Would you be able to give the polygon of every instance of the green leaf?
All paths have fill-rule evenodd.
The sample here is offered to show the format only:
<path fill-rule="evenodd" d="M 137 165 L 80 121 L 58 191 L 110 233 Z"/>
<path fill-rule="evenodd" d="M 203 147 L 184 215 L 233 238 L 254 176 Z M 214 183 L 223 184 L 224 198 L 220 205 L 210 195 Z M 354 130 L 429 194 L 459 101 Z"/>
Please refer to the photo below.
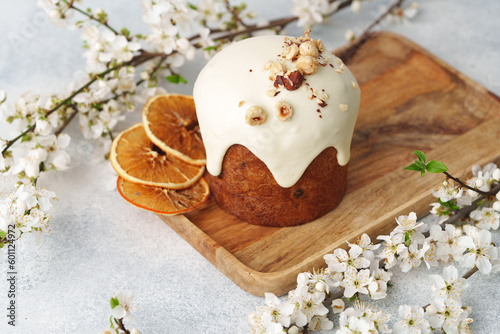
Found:
<path fill-rule="evenodd" d="M 112 309 L 113 309 L 119 305 L 119 302 L 117 298 L 115 297 L 113 298 L 111 298 L 110 301 L 110 305 Z"/>
<path fill-rule="evenodd" d="M 180 75 L 178 74 L 174 74 L 169 76 L 168 77 L 167 75 L 166 80 L 171 83 L 178 84 L 180 82 L 186 84 L 187 84 L 187 80 Z"/>
<path fill-rule="evenodd" d="M 214 44 L 214 46 L 209 46 L 204 48 L 203 50 L 206 51 L 211 51 L 216 49 L 217 48 Z"/>
<path fill-rule="evenodd" d="M 123 35 L 127 37 L 131 36 L 130 35 L 130 31 L 126 28 L 122 28 L 121 33 Z"/>
<path fill-rule="evenodd" d="M 32 135 L 28 133 L 29 134 L 25 134 L 24 136 L 22 136 L 21 142 L 30 141 L 32 139 Z"/>
<path fill-rule="evenodd" d="M 424 163 L 426 162 L 426 156 L 422 151 L 416 150 L 413 153 L 418 157 L 419 161 L 420 161 Z"/>
<path fill-rule="evenodd" d="M 418 171 L 425 171 L 425 167 L 423 167 L 416 162 L 412 164 L 406 167 L 405 166 L 405 170 Z"/>
<path fill-rule="evenodd" d="M 188 7 L 194 10 L 197 10 L 197 7 L 193 4 L 189 2 L 188 5 Z"/>
<path fill-rule="evenodd" d="M 429 162 L 426 167 L 426 170 L 431 173 L 441 173 L 447 171 L 448 169 L 443 163 L 438 161 L 433 160 Z"/>
<path fill-rule="evenodd" d="M 358 299 L 357 293 L 355 294 L 351 297 L 349 298 L 349 302 L 352 303 Z"/>
<path fill-rule="evenodd" d="M 455 200 L 451 199 L 450 201 L 444 202 L 439 199 L 438 198 L 438 202 L 444 207 L 447 208 L 452 211 L 460 209 L 456 204 Z"/>

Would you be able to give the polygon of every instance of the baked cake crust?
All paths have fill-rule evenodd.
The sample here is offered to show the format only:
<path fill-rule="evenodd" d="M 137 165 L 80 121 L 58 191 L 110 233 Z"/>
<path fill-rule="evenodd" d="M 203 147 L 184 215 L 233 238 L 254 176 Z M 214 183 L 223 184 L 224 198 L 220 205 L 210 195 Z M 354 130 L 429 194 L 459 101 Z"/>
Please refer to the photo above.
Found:
<path fill-rule="evenodd" d="M 297 183 L 288 188 L 284 188 L 279 185 L 265 164 L 243 145 L 235 144 L 228 149 L 223 160 L 221 174 L 216 177 L 206 172 L 206 179 L 219 206 L 241 219 L 251 224 L 282 227 L 298 225 L 312 221 L 324 215 L 335 208 L 341 201 L 346 191 L 347 175 L 347 166 L 339 166 L 337 159 L 337 150 L 332 147 L 327 148 L 314 159 Z"/>

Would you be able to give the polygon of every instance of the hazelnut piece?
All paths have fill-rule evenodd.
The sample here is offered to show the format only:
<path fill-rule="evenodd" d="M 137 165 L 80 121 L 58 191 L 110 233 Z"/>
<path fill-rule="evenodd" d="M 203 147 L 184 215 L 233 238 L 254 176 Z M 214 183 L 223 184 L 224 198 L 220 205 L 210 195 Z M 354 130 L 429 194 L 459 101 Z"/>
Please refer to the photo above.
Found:
<path fill-rule="evenodd" d="M 317 48 L 320 52 L 324 52 L 326 49 L 324 45 L 321 40 L 322 39 L 318 39 L 316 42 L 316 46 Z"/>
<path fill-rule="evenodd" d="M 301 86 L 304 79 L 304 78 L 301 72 L 297 70 L 293 71 L 289 71 L 287 72 L 283 81 L 284 86 L 287 90 L 292 91 L 297 89 Z"/>
<path fill-rule="evenodd" d="M 286 70 L 285 66 L 282 63 L 278 62 L 273 62 L 270 67 L 270 72 L 272 76 L 285 72 Z"/>
<path fill-rule="evenodd" d="M 311 56 L 300 56 L 297 61 L 296 63 L 296 67 L 303 73 L 307 75 L 313 74 L 317 72 L 319 64 L 316 58 L 315 58 Z"/>
<path fill-rule="evenodd" d="M 299 49 L 300 55 L 316 57 L 318 57 L 319 53 L 317 48 L 314 42 L 312 41 L 306 41 L 301 44 Z"/>
<path fill-rule="evenodd" d="M 245 114 L 245 119 L 246 123 L 252 126 L 260 125 L 264 123 L 265 122 L 267 118 L 267 114 L 261 107 L 257 106 L 253 106 L 249 108 L 248 108 Z"/>
<path fill-rule="evenodd" d="M 289 46 L 289 47 L 285 52 L 285 58 L 289 60 L 291 60 L 295 58 L 298 55 L 299 51 L 299 47 L 295 44 L 293 44 Z"/>
<path fill-rule="evenodd" d="M 275 107 L 275 111 L 277 116 L 280 121 L 287 121 L 292 117 L 293 111 L 292 106 L 288 103 L 284 101 L 280 101 L 276 103 Z"/>

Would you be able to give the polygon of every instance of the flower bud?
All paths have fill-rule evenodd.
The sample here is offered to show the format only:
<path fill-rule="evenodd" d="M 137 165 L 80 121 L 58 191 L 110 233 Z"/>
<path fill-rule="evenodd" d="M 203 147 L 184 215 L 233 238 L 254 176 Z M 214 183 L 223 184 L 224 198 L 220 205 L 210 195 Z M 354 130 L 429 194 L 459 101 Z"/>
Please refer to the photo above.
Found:
<path fill-rule="evenodd" d="M 315 285 L 316 290 L 322 292 L 326 290 L 326 285 L 325 283 L 320 281 L 321 282 L 317 282 Z"/>
<path fill-rule="evenodd" d="M 495 211 L 500 212 L 500 201 L 495 201 L 497 202 L 494 202 L 492 207 Z"/>
<path fill-rule="evenodd" d="M 362 1 L 360 0 L 353 0 L 351 4 L 351 9 L 353 13 L 359 13 L 361 11 L 362 7 Z"/>
<path fill-rule="evenodd" d="M 293 326 L 289 328 L 287 333 L 290 334 L 299 334 L 299 330 L 297 326 L 293 325 L 295 326 Z"/>
<path fill-rule="evenodd" d="M 493 173 L 492 175 L 493 179 L 497 180 L 495 181 L 500 181 L 500 168 L 496 168 Z"/>
<path fill-rule="evenodd" d="M 331 307 L 334 313 L 341 313 L 344 309 L 345 305 L 344 301 L 340 298 L 339 298 L 332 301 Z"/>
<path fill-rule="evenodd" d="M 480 178 L 479 178 L 477 179 L 476 179 L 475 183 L 476 187 L 481 188 L 483 185 L 484 187 L 484 180 Z"/>

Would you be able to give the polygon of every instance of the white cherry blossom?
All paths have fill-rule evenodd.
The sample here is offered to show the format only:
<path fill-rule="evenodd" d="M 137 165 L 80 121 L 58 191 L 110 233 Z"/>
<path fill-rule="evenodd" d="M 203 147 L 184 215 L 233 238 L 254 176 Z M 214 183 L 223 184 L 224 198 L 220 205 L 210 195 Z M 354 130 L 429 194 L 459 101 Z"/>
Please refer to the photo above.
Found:
<path fill-rule="evenodd" d="M 380 239 L 385 241 L 383 250 L 381 254 L 380 253 L 380 258 L 385 259 L 385 267 L 390 268 L 397 264 L 397 260 L 396 256 L 406 251 L 406 247 L 404 244 L 404 236 L 401 234 L 396 234 L 392 236 L 380 236 L 376 238 Z"/>
<path fill-rule="evenodd" d="M 434 328 L 441 328 L 447 333 L 451 333 L 456 332 L 456 329 L 459 324 L 461 320 L 461 314 L 465 311 L 462 309 L 462 305 L 459 300 L 451 299 L 443 299 L 434 297 L 431 300 L 430 304 L 427 308 L 426 312 L 429 318 L 429 324 Z"/>
<path fill-rule="evenodd" d="M 447 202 L 453 199 L 456 199 L 461 197 L 463 193 L 463 189 L 457 185 L 452 181 L 448 180 L 444 180 L 438 190 L 432 192 L 432 195 L 437 198 L 438 198 L 443 202 Z"/>
<path fill-rule="evenodd" d="M 359 246 L 355 244 L 350 244 L 349 253 L 343 249 L 335 249 L 334 253 L 325 255 L 324 258 L 329 268 L 333 272 L 345 272 L 349 267 L 358 268 L 365 268 L 370 265 L 370 261 L 360 256 L 363 252 L 363 249 Z"/>
<path fill-rule="evenodd" d="M 368 319 L 364 318 L 359 318 L 355 316 L 349 316 L 343 312 L 340 316 L 339 322 L 340 326 L 338 331 L 335 333 L 340 334 L 369 334 L 373 326 L 373 324 Z"/>
<path fill-rule="evenodd" d="M 379 244 L 373 245 L 369 236 L 365 233 L 363 233 L 356 243 L 361 248 L 363 252 L 362 253 L 365 258 L 370 261 L 374 261 L 375 256 L 373 252 L 379 248 L 380 248 L 381 244 Z M 352 244 L 348 242 L 348 245 L 352 247 Z"/>
<path fill-rule="evenodd" d="M 308 329 L 318 331 L 326 330 L 330 330 L 333 329 L 333 322 L 331 321 L 325 315 L 323 316 L 314 316 L 311 320 L 308 325 Z"/>
<path fill-rule="evenodd" d="M 500 222 L 500 213 L 496 212 L 493 208 L 483 207 L 475 210 L 470 213 L 470 218 L 474 220 L 477 227 L 483 229 L 488 229 L 486 230 L 492 229 L 497 230 L 499 226 Z"/>
<path fill-rule="evenodd" d="M 125 292 L 120 291 L 115 294 L 113 298 L 116 298 L 118 301 L 118 305 L 115 306 L 111 311 L 112 316 L 117 319 L 123 319 L 124 321 L 128 321 L 132 322 L 136 320 L 135 319 L 131 312 L 134 308 L 133 304 L 132 304 L 135 294 L 133 291 L 129 291 Z"/>
<path fill-rule="evenodd" d="M 399 314 L 400 320 L 394 323 L 392 333 L 397 334 L 410 334 L 417 333 L 426 334 L 431 333 L 429 322 L 424 318 L 424 311 L 422 307 L 417 306 L 401 305 L 399 308 Z"/>
<path fill-rule="evenodd" d="M 430 247 L 428 244 L 424 244 L 421 249 L 417 246 L 419 245 L 415 243 L 411 243 L 409 247 L 404 250 L 400 255 L 400 266 L 403 273 L 407 272 L 413 268 L 419 267 L 426 252 Z"/>
<path fill-rule="evenodd" d="M 431 238 L 437 241 L 437 248 L 436 253 L 439 259 L 443 262 L 448 262 L 452 260 L 457 261 L 461 259 L 466 248 L 458 244 L 458 240 L 462 235 L 462 229 L 458 228 L 451 224 L 446 224 L 442 232 L 441 236 L 437 236 L 435 232 L 433 235 L 431 229 Z"/>
<path fill-rule="evenodd" d="M 285 327 L 290 327 L 290 318 L 295 306 L 286 301 L 282 302 L 272 293 L 265 293 L 265 297 L 266 309 L 262 317 L 266 323 L 273 321 L 278 323 Z"/>
<path fill-rule="evenodd" d="M 446 299 L 449 298 L 457 300 L 461 300 L 461 294 L 464 288 L 468 286 L 466 280 L 458 275 L 458 270 L 453 266 L 448 266 L 443 269 L 443 275 L 430 275 L 429 277 L 432 283 L 432 288 L 433 295 L 442 299 Z"/>
<path fill-rule="evenodd" d="M 355 293 L 368 294 L 369 292 L 367 288 L 370 283 L 372 283 L 373 279 L 370 275 L 370 269 L 365 269 L 358 271 L 353 267 L 349 267 L 345 272 L 345 277 L 341 284 L 344 288 L 344 296 L 348 298 L 352 297 Z"/>
<path fill-rule="evenodd" d="M 302 27 L 309 27 L 319 23 L 322 23 L 324 19 L 324 16 L 327 16 L 338 8 L 339 2 L 335 2 L 331 3 L 327 0 L 293 0 L 293 4 L 291 10 L 293 14 L 299 17 L 298 25 Z"/>
<path fill-rule="evenodd" d="M 481 273 L 488 274 L 492 271 L 492 265 L 491 261 L 498 259 L 498 250 L 495 246 L 491 244 L 491 233 L 487 230 L 480 230 L 472 226 L 465 226 L 464 230 L 467 235 L 459 238 L 458 243 L 459 245 L 467 248 L 467 252 L 463 256 L 460 262 L 461 266 L 468 268 L 472 268 L 475 264 Z"/>

